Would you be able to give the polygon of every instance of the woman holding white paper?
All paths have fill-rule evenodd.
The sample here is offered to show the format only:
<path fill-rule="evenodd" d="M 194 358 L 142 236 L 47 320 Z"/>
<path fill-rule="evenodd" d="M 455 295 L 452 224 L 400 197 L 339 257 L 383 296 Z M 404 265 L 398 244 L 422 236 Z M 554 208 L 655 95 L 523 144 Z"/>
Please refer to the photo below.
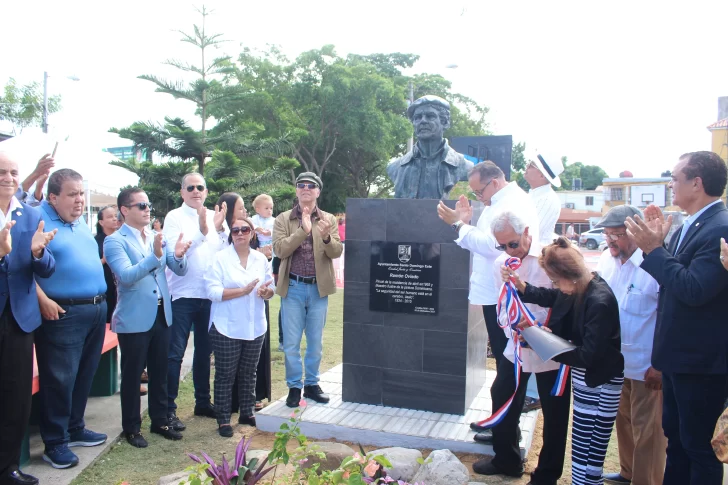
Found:
<path fill-rule="evenodd" d="M 238 389 L 240 412 L 238 423 L 255 426 L 254 408 L 255 402 L 256 370 L 267 327 L 264 300 L 270 299 L 275 291 L 270 263 L 262 253 L 250 249 L 251 240 L 255 238 L 254 225 L 249 218 L 236 218 L 232 225 L 228 239 L 229 246 L 216 254 L 211 266 L 206 275 L 208 298 L 212 301 L 209 334 L 215 358 L 214 402 L 219 427 L 218 432 L 222 437 L 233 437 L 233 430 L 230 424 L 233 384 L 237 375 L 239 384 Z"/>

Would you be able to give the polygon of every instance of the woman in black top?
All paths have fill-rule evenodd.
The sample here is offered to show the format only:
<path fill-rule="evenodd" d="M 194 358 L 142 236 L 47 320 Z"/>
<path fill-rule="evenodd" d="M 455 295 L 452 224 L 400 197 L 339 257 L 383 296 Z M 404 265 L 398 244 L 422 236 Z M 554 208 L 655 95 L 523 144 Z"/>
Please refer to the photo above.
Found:
<path fill-rule="evenodd" d="M 95 238 L 98 245 L 99 255 L 102 261 L 105 279 L 107 287 L 106 297 L 107 305 L 107 317 L 106 322 L 110 323 L 117 301 L 117 296 L 116 285 L 113 274 L 105 260 L 103 253 L 103 243 L 106 237 L 114 233 L 117 229 L 117 211 L 116 206 L 109 205 L 102 208 L 99 212 L 96 227 L 96 234 Z"/>
<path fill-rule="evenodd" d="M 572 438 L 572 484 L 603 484 L 602 468 L 608 444 L 618 409 L 623 379 L 624 360 L 621 351 L 620 327 L 618 303 L 608 284 L 595 273 L 590 272 L 586 266 L 582 254 L 565 237 L 561 237 L 543 249 L 539 262 L 553 282 L 556 289 L 538 288 L 521 281 L 517 274 L 502 267 L 503 276 L 515 283 L 523 302 L 552 308 L 549 330 L 575 344 L 577 348 L 552 359 L 571 367 L 573 392 L 574 396 Z"/>

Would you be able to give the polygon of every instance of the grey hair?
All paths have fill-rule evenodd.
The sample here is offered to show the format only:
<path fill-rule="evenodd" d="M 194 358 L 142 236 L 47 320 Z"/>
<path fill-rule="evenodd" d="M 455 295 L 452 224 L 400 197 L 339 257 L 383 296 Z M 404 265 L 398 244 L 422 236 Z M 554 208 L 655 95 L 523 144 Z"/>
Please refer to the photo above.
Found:
<path fill-rule="evenodd" d="M 184 175 L 181 182 L 181 188 L 185 188 L 188 177 L 195 176 L 199 176 L 203 181 L 203 183 L 206 187 L 206 182 L 204 178 L 200 173 L 196 172 L 191 172 Z"/>
<path fill-rule="evenodd" d="M 507 210 L 498 214 L 491 222 L 490 228 L 493 233 L 505 231 L 510 226 L 516 234 L 521 235 L 524 233 L 527 226 L 524 220 L 513 212 Z"/>
<path fill-rule="evenodd" d="M 504 172 L 493 162 L 489 160 L 484 161 L 479 163 L 474 166 L 469 173 L 469 178 L 477 174 L 478 174 L 481 182 L 488 179 L 497 179 L 504 178 L 505 176 Z"/>

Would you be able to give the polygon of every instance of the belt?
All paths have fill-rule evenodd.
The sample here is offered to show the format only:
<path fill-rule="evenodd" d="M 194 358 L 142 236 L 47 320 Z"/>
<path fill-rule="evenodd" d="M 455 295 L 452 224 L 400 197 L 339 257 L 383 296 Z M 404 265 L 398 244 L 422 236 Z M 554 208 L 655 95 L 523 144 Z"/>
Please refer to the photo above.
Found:
<path fill-rule="evenodd" d="M 87 305 L 91 304 L 94 305 L 102 303 L 106 300 L 106 295 L 98 295 L 92 298 L 78 299 L 58 299 L 54 300 L 57 304 L 62 305 Z"/>
<path fill-rule="evenodd" d="M 315 276 L 311 277 L 305 277 L 297 275 L 293 273 L 289 273 L 289 276 L 290 280 L 294 280 L 301 283 L 310 284 L 315 284 L 316 282 L 316 278 Z"/>

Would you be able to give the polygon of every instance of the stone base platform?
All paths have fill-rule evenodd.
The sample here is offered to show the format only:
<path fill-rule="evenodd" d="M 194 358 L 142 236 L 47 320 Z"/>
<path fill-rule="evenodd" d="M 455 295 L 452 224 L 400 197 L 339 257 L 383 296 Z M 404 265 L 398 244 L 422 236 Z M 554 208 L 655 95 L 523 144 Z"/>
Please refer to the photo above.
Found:
<path fill-rule="evenodd" d="M 468 427 L 471 422 L 488 417 L 491 412 L 490 388 L 495 377 L 495 371 L 487 371 L 486 382 L 464 416 L 346 402 L 342 402 L 342 365 L 338 365 L 321 375 L 320 387 L 331 396 L 331 402 L 324 405 L 307 400 L 308 404 L 303 410 L 302 419 L 300 426 L 301 432 L 311 439 L 333 439 L 374 446 L 401 447 L 424 449 L 448 449 L 454 452 L 463 452 L 492 455 L 492 447 L 473 441 L 474 432 Z M 282 423 L 289 419 L 293 410 L 285 405 L 286 395 L 256 414 L 257 429 L 268 432 L 277 432 Z M 522 433 L 521 452 L 524 458 L 530 448 L 539 410 L 521 414 L 520 424 Z"/>

